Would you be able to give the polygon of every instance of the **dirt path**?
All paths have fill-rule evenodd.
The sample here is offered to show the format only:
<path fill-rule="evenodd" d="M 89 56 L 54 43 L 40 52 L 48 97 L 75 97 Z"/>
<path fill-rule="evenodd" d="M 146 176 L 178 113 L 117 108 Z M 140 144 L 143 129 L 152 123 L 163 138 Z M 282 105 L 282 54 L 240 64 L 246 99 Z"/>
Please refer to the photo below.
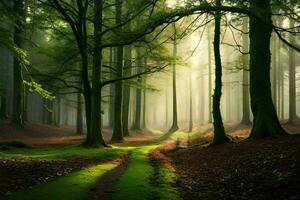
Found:
<path fill-rule="evenodd" d="M 118 166 L 104 174 L 99 180 L 96 186 L 90 189 L 89 198 L 91 200 L 110 200 L 111 198 L 111 194 L 115 191 L 113 191 L 110 189 L 112 185 L 121 175 L 127 168 L 128 164 L 128 161 L 131 153 L 130 152 L 115 161 L 114 162 L 119 165 Z"/>

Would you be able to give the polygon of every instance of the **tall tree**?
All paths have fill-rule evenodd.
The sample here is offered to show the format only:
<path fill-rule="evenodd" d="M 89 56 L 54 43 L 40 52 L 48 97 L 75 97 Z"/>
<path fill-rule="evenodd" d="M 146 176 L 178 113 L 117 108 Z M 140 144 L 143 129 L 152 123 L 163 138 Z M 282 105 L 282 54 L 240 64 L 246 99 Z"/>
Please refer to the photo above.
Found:
<path fill-rule="evenodd" d="M 114 84 L 112 84 L 108 87 L 110 87 L 110 92 L 109 109 L 109 126 L 112 128 L 114 125 L 114 103 L 115 89 Z M 110 68 L 111 66 L 110 73 L 110 78 L 113 79 L 115 78 L 115 72 L 114 55 L 114 48 L 110 47 L 110 51 L 109 56 L 110 56 L 109 60 Z"/>
<path fill-rule="evenodd" d="M 22 69 L 22 68 L 21 64 L 19 60 L 16 56 L 14 56 L 13 79 L 13 106 L 12 121 L 11 121 L 13 125 L 22 127 L 24 125 L 23 116 L 23 101 L 24 97 L 23 90 Z M 22 38 L 24 37 L 25 13 L 26 13 L 25 8 L 25 2 L 22 0 L 15 0 L 14 3 L 14 10 L 16 14 L 15 21 L 14 43 L 20 48 L 22 48 Z"/>
<path fill-rule="evenodd" d="M 191 132 L 193 128 L 193 97 L 192 90 L 193 92 L 192 85 L 192 72 L 190 69 L 189 76 L 189 125 L 188 132 Z"/>
<path fill-rule="evenodd" d="M 289 118 L 288 122 L 291 123 L 293 123 L 297 117 L 296 112 L 296 74 L 295 55 L 295 51 L 291 48 L 289 48 Z M 291 18 L 289 21 L 289 24 L 290 28 L 293 28 L 295 23 L 294 22 Z M 295 39 L 293 35 L 291 35 L 290 37 L 290 41 L 293 45 L 295 43 Z"/>
<path fill-rule="evenodd" d="M 208 104 L 209 102 L 208 109 L 208 122 L 211 123 L 212 123 L 212 91 L 212 72 L 211 55 L 211 44 L 210 27 L 208 23 L 207 29 L 207 33 L 208 49 Z"/>
<path fill-rule="evenodd" d="M 178 125 L 177 112 L 177 94 L 176 89 L 177 91 L 176 78 L 176 65 L 174 62 L 172 65 L 172 85 L 173 95 L 172 100 L 173 100 L 172 104 L 173 108 L 173 114 L 172 116 L 173 118 L 171 127 L 168 132 L 171 133 L 172 133 L 178 130 L 179 129 Z M 172 39 L 173 41 L 173 57 L 176 58 L 177 54 L 177 33 L 176 24 L 175 22 L 171 25 L 173 25 L 174 34 Z"/>
<path fill-rule="evenodd" d="M 249 105 L 250 107 L 249 98 L 249 69 L 248 65 L 249 61 L 248 53 L 249 49 L 249 38 L 248 34 L 246 34 L 248 31 L 249 22 L 249 18 L 248 17 L 244 17 L 243 20 L 243 34 L 242 38 L 243 42 L 243 53 L 245 53 L 246 54 L 242 55 L 243 72 L 243 84 L 242 82 L 243 94 L 242 106 L 243 108 L 242 119 L 241 123 L 247 125 L 251 123 L 250 118 L 250 110 Z"/>
<path fill-rule="evenodd" d="M 270 0 L 252 0 L 250 3 L 251 10 L 260 18 L 254 16 L 250 16 L 250 24 L 249 28 L 250 32 L 250 86 L 251 106 L 254 119 L 253 120 L 253 126 L 250 135 L 251 138 L 258 138 L 262 137 L 286 134 L 285 130 L 281 126 L 277 117 L 276 111 L 272 100 L 270 78 L 270 65 L 271 61 L 270 46 L 270 41 L 272 30 L 271 9 Z"/>
<path fill-rule="evenodd" d="M 80 92 L 78 92 L 77 95 L 77 105 L 76 109 L 77 107 L 76 120 L 76 133 L 78 134 L 82 134 L 83 132 L 83 122 L 82 107 L 83 102 L 82 101 L 82 97 Z"/>
<path fill-rule="evenodd" d="M 122 81 L 119 81 L 115 83 L 115 89 L 114 110 L 114 119 L 113 134 L 111 140 L 111 141 L 115 142 L 119 142 L 123 140 L 122 116 L 122 104 L 123 92 L 122 94 L 123 86 Z M 117 78 L 122 78 L 123 74 L 123 46 L 119 45 L 121 46 L 116 47 L 116 72 Z M 124 0 L 117 0 L 115 1 L 116 13 L 116 26 L 117 26 L 121 25 L 122 21 L 122 1 Z M 119 32 L 122 32 L 122 29 L 120 29 Z"/>
<path fill-rule="evenodd" d="M 129 116 L 130 98 L 130 85 L 128 82 L 124 82 L 123 95 L 123 105 L 122 116 L 123 134 L 125 136 L 129 136 Z M 127 45 L 124 49 L 125 49 L 124 54 L 124 75 L 127 76 L 131 76 L 132 66 L 132 49 L 131 45 Z"/>
<path fill-rule="evenodd" d="M 213 98 L 213 118 L 214 132 L 214 136 L 212 144 L 217 144 L 225 142 L 229 140 L 225 132 L 223 124 L 222 119 L 220 108 L 220 103 L 222 92 L 222 66 L 220 50 L 220 38 L 221 30 L 220 32 L 221 24 L 221 11 L 216 11 L 215 14 L 215 23 L 214 42 L 214 46 L 215 68 L 215 86 Z M 221 6 L 221 0 L 216 0 L 216 6 Z"/>
<path fill-rule="evenodd" d="M 94 13 L 94 40 L 93 59 L 92 76 L 92 80 L 91 111 L 90 134 L 86 138 L 85 144 L 89 146 L 96 146 L 100 145 L 102 146 L 106 146 L 105 142 L 103 139 L 101 132 L 101 125 L 102 127 L 101 118 L 102 113 L 101 106 L 101 91 L 102 69 L 102 52 L 103 50 L 101 46 L 102 42 L 102 34 L 103 12 L 103 0 L 94 0 L 93 2 L 94 10 L 93 15 Z"/>
<path fill-rule="evenodd" d="M 142 89 L 140 85 L 137 86 L 135 96 L 136 97 L 135 106 L 135 112 L 134 121 L 133 125 L 131 129 L 134 130 L 140 130 L 141 128 L 141 119 L 142 109 L 141 111 L 142 105 Z M 142 60 L 143 60 L 142 56 L 143 56 L 141 51 L 142 49 L 139 45 L 136 49 L 137 55 L 136 61 L 137 65 L 137 72 L 140 73 L 141 73 L 143 64 Z M 137 80 L 139 85 L 140 83 L 141 85 L 142 80 L 141 76 L 140 78 L 139 76 Z"/>

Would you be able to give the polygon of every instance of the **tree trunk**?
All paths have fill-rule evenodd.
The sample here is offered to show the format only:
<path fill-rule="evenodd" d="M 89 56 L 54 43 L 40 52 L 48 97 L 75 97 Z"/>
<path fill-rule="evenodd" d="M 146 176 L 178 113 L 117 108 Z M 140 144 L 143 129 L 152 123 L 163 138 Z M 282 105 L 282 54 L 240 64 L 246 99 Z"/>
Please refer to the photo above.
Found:
<path fill-rule="evenodd" d="M 253 114 L 253 126 L 250 135 L 251 138 L 258 138 L 278 135 L 286 133 L 279 123 L 274 105 L 272 100 L 270 78 L 270 66 L 271 62 L 270 45 L 270 41 L 272 30 L 271 9 L 270 0 L 251 0 L 251 10 L 255 11 L 257 15 L 264 19 L 258 19 L 250 15 L 250 86 L 251 106 Z"/>
<path fill-rule="evenodd" d="M 109 110 L 109 127 L 113 128 L 114 124 L 114 102 L 115 90 L 115 86 L 114 84 L 110 84 L 110 93 Z M 114 68 L 115 64 L 114 63 L 114 53 L 112 46 L 110 49 L 110 59 L 109 64 L 110 62 L 110 67 Z M 115 74 L 115 72 L 112 68 L 110 71 L 110 79 L 114 79 L 116 77 Z"/>
<path fill-rule="evenodd" d="M 130 135 L 129 130 L 129 116 L 130 98 L 130 87 L 129 83 L 125 83 L 124 85 L 123 94 L 123 105 L 122 116 L 123 134 L 124 136 L 128 136 Z M 130 45 L 129 45 L 125 47 L 124 58 L 124 64 L 125 68 L 124 70 L 125 76 L 129 76 L 131 75 L 132 67 L 132 49 Z"/>
<path fill-rule="evenodd" d="M 192 93 L 192 73 L 190 70 L 189 83 L 189 108 L 190 108 L 189 111 L 189 127 L 188 132 L 192 132 L 193 126 L 193 103 L 192 98 L 193 100 L 192 96 L 193 98 Z"/>
<path fill-rule="evenodd" d="M 141 128 L 144 129 L 146 128 L 146 98 L 147 88 L 144 88 L 143 91 L 143 112 Z M 142 77 L 143 86 L 145 87 L 146 85 L 147 77 L 145 76 Z M 147 66 L 147 58 L 146 56 L 144 60 L 145 64 L 145 69 Z"/>
<path fill-rule="evenodd" d="M 243 114 L 241 123 L 247 125 L 248 125 L 251 123 L 250 118 L 250 114 L 249 91 L 249 71 L 248 73 L 249 67 L 248 68 L 249 59 L 248 54 L 244 54 L 242 58 L 243 66 L 243 100 L 242 104 L 243 108 Z M 249 51 L 249 36 L 245 34 L 243 34 L 243 52 L 246 53 Z M 247 17 L 243 19 L 243 32 L 246 33 L 248 32 L 249 21 L 248 17 Z"/>
<path fill-rule="evenodd" d="M 123 86 L 122 81 L 118 81 L 115 85 L 115 101 L 114 106 L 115 104 L 114 111 L 114 119 L 113 134 L 111 140 L 111 141 L 115 142 L 119 142 L 123 140 L 123 136 L 122 117 L 122 94 Z M 123 76 L 123 46 L 119 46 L 116 50 L 116 67 L 117 77 L 120 78 Z M 122 0 L 117 0 L 115 1 L 116 5 L 116 25 L 122 24 L 121 20 L 122 8 Z"/>
<path fill-rule="evenodd" d="M 82 110 L 82 102 L 83 104 L 82 99 L 80 91 L 77 95 L 77 111 L 76 115 L 77 113 L 76 120 L 76 133 L 78 134 L 82 134 L 83 132 L 83 126 L 82 119 L 83 121 Z"/>
<path fill-rule="evenodd" d="M 22 71 L 22 67 L 20 63 L 20 62 L 16 56 L 14 56 L 13 88 L 13 106 L 12 121 L 11 121 L 14 126 L 22 127 L 24 125 L 22 108 L 23 108 L 23 92 Z M 18 16 L 16 17 L 15 24 L 14 42 L 20 49 L 22 45 L 22 35 L 24 34 L 23 27 L 24 29 L 25 8 L 24 1 L 20 0 L 15 0 L 14 3 L 14 9 Z"/>
<path fill-rule="evenodd" d="M 6 101 L 5 93 L 3 94 L 2 94 L 0 98 L 1 98 L 0 101 L 1 101 L 0 108 L 0 119 L 4 119 L 7 118 L 6 109 L 6 104 L 7 106 Z"/>
<path fill-rule="evenodd" d="M 208 111 L 208 115 L 209 113 L 208 119 L 208 123 L 212 123 L 212 91 L 212 72 L 211 55 L 211 45 L 210 28 L 208 23 L 207 29 L 207 33 L 208 49 L 208 104 L 209 102 Z"/>
<path fill-rule="evenodd" d="M 58 95 L 56 98 L 56 106 L 57 104 L 56 109 L 56 110 L 55 114 L 56 112 L 55 117 L 56 115 L 55 120 L 55 126 L 59 127 L 60 125 L 60 118 L 61 104 L 61 99 Z"/>
<path fill-rule="evenodd" d="M 176 85 L 176 64 L 173 64 L 172 67 L 172 79 L 173 99 L 173 118 L 172 125 L 168 132 L 168 133 L 172 133 L 178 130 L 179 128 L 178 129 L 177 111 L 177 102 Z M 176 25 L 174 21 L 173 26 L 174 30 L 173 47 L 173 57 L 176 57 L 177 55 L 177 36 Z"/>
<path fill-rule="evenodd" d="M 134 123 L 131 129 L 134 130 L 140 130 L 141 128 L 141 115 L 142 97 L 142 90 L 140 86 L 136 89 L 136 97 L 135 112 Z M 142 65 L 142 58 L 141 47 L 137 47 L 137 59 L 136 57 L 137 63 L 137 73 L 141 73 Z M 138 77 L 138 82 L 141 83 L 142 81 L 141 77 Z"/>
<path fill-rule="evenodd" d="M 101 36 L 102 28 L 102 18 L 103 0 L 94 0 L 94 42 L 93 57 L 92 78 L 92 82 L 91 105 L 91 109 L 90 134 L 86 137 L 85 145 L 90 146 L 96 146 L 100 145 L 105 147 L 106 145 L 102 137 L 101 128 L 102 124 L 101 123 L 101 90 L 102 66 L 102 49 L 100 47 L 102 40 Z"/>
<path fill-rule="evenodd" d="M 289 48 L 289 118 L 288 123 L 293 123 L 297 117 L 296 112 L 296 74 L 295 55 L 295 51 L 291 48 Z M 295 39 L 293 35 L 291 35 L 290 37 L 290 41 L 293 45 L 295 43 Z M 290 28 L 294 27 L 294 22 L 291 18 L 289 21 Z"/>
<path fill-rule="evenodd" d="M 271 55 L 272 55 L 271 59 L 272 59 L 271 65 L 272 63 L 272 71 L 271 69 L 273 81 L 272 84 L 272 91 L 271 89 L 272 94 L 272 98 L 275 109 L 277 108 L 277 57 L 277 52 L 276 39 L 277 35 L 274 34 L 273 37 L 271 36 L 272 41 L 271 43 L 272 51 Z"/>
<path fill-rule="evenodd" d="M 221 13 L 220 11 L 216 11 L 215 16 L 215 25 L 214 42 L 214 46 L 215 68 L 215 88 L 213 98 L 213 118 L 214 132 L 214 136 L 212 144 L 217 144 L 225 142 L 227 142 L 229 139 L 226 134 L 224 129 L 220 108 L 220 103 L 222 92 L 222 67 L 220 51 L 220 33 L 221 17 Z M 216 0 L 216 5 L 218 6 L 222 5 L 220 0 Z"/>

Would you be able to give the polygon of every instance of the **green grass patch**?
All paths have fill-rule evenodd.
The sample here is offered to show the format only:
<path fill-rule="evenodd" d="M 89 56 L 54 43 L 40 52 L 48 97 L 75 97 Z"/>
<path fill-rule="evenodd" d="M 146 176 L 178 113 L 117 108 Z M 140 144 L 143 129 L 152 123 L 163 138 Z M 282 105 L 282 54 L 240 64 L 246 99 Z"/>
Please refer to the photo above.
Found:
<path fill-rule="evenodd" d="M 140 147 L 133 150 L 129 161 L 128 168 L 120 178 L 116 182 L 113 189 L 118 192 L 113 193 L 113 200 L 149 200 L 153 199 L 168 200 L 175 200 L 180 199 L 178 194 L 175 190 L 170 184 L 174 182 L 175 175 L 172 171 L 167 168 L 163 167 L 160 168 L 161 179 L 163 183 L 162 185 L 155 186 L 150 183 L 150 181 L 154 173 L 154 170 L 152 166 L 149 158 L 148 153 L 159 145 L 147 145 L 149 146 Z"/>
<path fill-rule="evenodd" d="M 33 189 L 23 190 L 4 197 L 8 200 L 21 200 L 19 199 L 26 200 L 57 200 L 61 199 L 66 200 L 86 200 L 90 189 L 96 184 L 99 178 L 106 172 L 116 167 L 116 164 L 102 164 L 97 166 L 88 168 L 82 170 L 68 175 L 60 178 L 53 182 L 48 183 L 38 186 Z"/>
<path fill-rule="evenodd" d="M 156 187 L 156 191 L 158 195 L 158 199 L 165 200 L 181 200 L 179 192 L 171 185 L 174 185 L 176 182 L 177 176 L 176 178 L 175 170 L 169 166 L 167 166 L 163 164 L 159 164 L 159 175 L 160 183 L 158 187 Z"/>
<path fill-rule="evenodd" d="M 3 151 L 0 152 L 0 156 L 5 157 L 19 158 L 26 159 L 60 159 L 83 158 L 109 158 L 118 156 L 121 153 L 126 151 L 124 149 L 113 147 L 115 148 L 87 148 L 76 146 L 70 146 L 72 147 L 39 148 L 24 149 L 20 150 L 21 149 L 15 149 Z"/>
<path fill-rule="evenodd" d="M 188 138 L 193 139 L 198 137 L 202 135 L 203 134 L 203 130 L 201 129 L 197 129 L 197 130 L 190 132 L 191 133 L 180 131 L 174 132 L 174 133 L 170 135 L 169 139 L 176 140 L 187 140 Z"/>

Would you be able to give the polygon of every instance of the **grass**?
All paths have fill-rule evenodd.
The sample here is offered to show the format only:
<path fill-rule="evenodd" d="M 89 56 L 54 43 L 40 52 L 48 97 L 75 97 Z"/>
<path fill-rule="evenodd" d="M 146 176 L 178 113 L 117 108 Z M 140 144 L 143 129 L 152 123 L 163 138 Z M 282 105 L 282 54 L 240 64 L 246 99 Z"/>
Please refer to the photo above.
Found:
<path fill-rule="evenodd" d="M 133 150 L 129 161 L 128 168 L 115 184 L 113 189 L 118 192 L 114 193 L 112 199 L 115 200 L 146 200 L 150 199 L 171 200 L 175 200 L 180 199 L 178 194 L 175 190 L 171 185 L 176 177 L 174 172 L 163 166 L 160 166 L 160 173 L 162 184 L 157 186 L 151 185 L 150 181 L 154 173 L 154 169 L 151 165 L 148 155 L 149 152 L 159 145 L 149 145 L 147 146 L 139 147 Z"/>
<path fill-rule="evenodd" d="M 60 178 L 53 182 L 48 183 L 40 185 L 33 188 L 35 189 L 23 190 L 4 197 L 8 200 L 42 200 L 40 199 L 47 200 L 53 200 L 57 199 L 57 200 L 61 199 L 66 200 L 83 200 L 87 199 L 88 192 L 96 183 L 101 176 L 106 172 L 116 167 L 116 164 L 103 164 L 93 167 L 87 168 Z"/>
<path fill-rule="evenodd" d="M 118 156 L 122 151 L 125 151 L 120 148 L 87 148 L 76 146 L 72 146 L 70 147 L 66 147 L 44 148 L 39 148 L 25 149 L 27 150 L 21 149 L 14 149 L 12 150 L 0 151 L 0 157 L 22 158 L 23 159 L 60 159 L 83 158 L 109 158 Z"/>

